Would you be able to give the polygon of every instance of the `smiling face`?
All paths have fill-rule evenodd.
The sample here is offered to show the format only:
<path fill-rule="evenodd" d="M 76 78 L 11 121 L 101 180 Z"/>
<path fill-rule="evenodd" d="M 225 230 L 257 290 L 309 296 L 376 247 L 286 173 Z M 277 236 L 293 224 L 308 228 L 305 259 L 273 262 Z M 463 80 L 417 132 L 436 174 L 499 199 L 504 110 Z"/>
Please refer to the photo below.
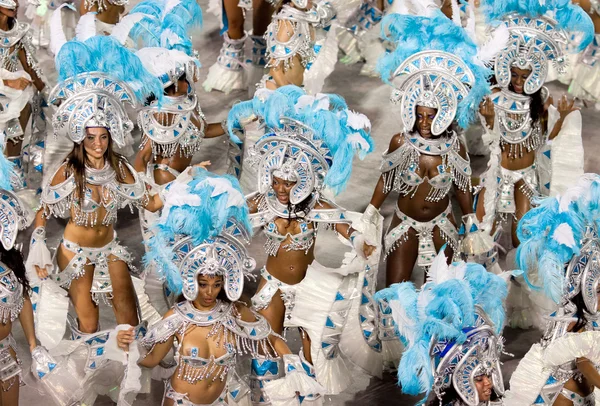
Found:
<path fill-rule="evenodd" d="M 421 106 L 417 106 L 416 111 L 416 128 L 420 135 L 424 138 L 431 138 L 432 136 L 431 129 L 432 123 L 437 113 L 437 109 L 426 107 Z"/>
<path fill-rule="evenodd" d="M 275 192 L 277 198 L 280 203 L 286 205 L 290 202 L 290 195 L 291 191 L 296 184 L 296 182 L 291 181 L 287 181 L 279 177 L 273 176 L 272 181 L 272 187 Z"/>
<path fill-rule="evenodd" d="M 492 382 L 489 376 L 485 375 L 480 375 L 474 379 L 479 398 L 479 402 L 486 402 L 491 400 L 492 390 Z"/>
<path fill-rule="evenodd" d="M 516 67 L 511 67 L 511 81 L 512 89 L 515 93 L 522 94 L 524 93 L 524 86 L 527 79 L 532 72 L 530 69 L 520 69 Z"/>
<path fill-rule="evenodd" d="M 99 159 L 103 158 L 109 146 L 109 139 L 110 135 L 107 129 L 102 127 L 92 127 L 90 128 L 86 128 L 86 132 L 87 134 L 83 142 L 85 151 L 88 157 L 94 159 Z"/>
<path fill-rule="evenodd" d="M 223 276 L 209 276 L 198 274 L 198 295 L 194 301 L 197 307 L 207 309 L 213 308 L 216 303 L 217 298 L 223 287 Z"/>

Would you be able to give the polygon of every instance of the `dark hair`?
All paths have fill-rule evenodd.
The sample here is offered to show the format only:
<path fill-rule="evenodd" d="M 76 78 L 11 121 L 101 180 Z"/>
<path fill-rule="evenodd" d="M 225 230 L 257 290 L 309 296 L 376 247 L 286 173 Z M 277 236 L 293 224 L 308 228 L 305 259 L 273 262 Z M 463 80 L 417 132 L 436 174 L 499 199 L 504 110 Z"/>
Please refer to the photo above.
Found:
<path fill-rule="evenodd" d="M 453 385 L 450 385 L 450 387 L 446 389 L 442 397 L 441 402 L 434 393 L 433 397 L 427 404 L 427 406 L 440 406 L 438 405 L 447 406 L 451 405 L 460 398 Z M 492 392 L 490 400 L 495 401 L 499 399 L 499 397 L 496 393 L 494 388 L 492 386 Z"/>
<path fill-rule="evenodd" d="M 313 200 L 313 198 L 312 194 L 305 199 L 301 202 L 295 205 L 292 205 L 289 201 L 288 204 L 288 211 L 289 215 L 288 220 L 292 220 L 291 216 L 292 214 L 303 213 L 303 215 L 298 217 L 303 217 L 308 214 L 311 210 L 312 209 L 311 204 Z"/>
<path fill-rule="evenodd" d="M 0 259 L 6 266 L 12 270 L 15 276 L 20 283 L 23 287 L 23 292 L 28 293 L 31 289 L 29 282 L 26 276 L 26 272 L 22 255 L 20 251 L 14 248 L 7 251 L 0 243 Z"/>
<path fill-rule="evenodd" d="M 79 200 L 79 204 L 81 205 L 85 195 L 85 166 L 89 161 L 85 151 L 84 140 L 78 144 L 74 145 L 73 149 L 67 158 L 67 169 L 74 174 L 75 180 L 77 187 L 77 192 Z M 125 161 L 125 158 L 119 154 L 113 151 L 112 146 L 113 142 L 109 132 L 108 137 L 108 146 L 107 150 L 104 154 L 104 158 L 110 165 L 116 174 L 117 181 L 124 182 L 124 180 L 119 167 L 121 162 Z"/>
<path fill-rule="evenodd" d="M 586 317 L 585 312 L 586 306 L 581 291 L 571 301 L 576 307 L 576 315 L 577 321 L 575 325 L 572 330 L 574 332 L 578 332 L 587 325 L 588 321 Z"/>

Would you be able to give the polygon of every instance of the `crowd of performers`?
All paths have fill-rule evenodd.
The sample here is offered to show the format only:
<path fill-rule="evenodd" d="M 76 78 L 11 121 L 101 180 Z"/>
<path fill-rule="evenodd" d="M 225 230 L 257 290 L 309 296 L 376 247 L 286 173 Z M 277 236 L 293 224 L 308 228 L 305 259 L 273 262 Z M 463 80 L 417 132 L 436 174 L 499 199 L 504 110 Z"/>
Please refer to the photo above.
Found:
<path fill-rule="evenodd" d="M 205 79 L 192 40 L 201 35 L 202 11 L 196 0 L 81 0 L 80 4 L 30 0 L 25 14 L 33 24 L 18 22 L 18 0 L 0 0 L 0 145 L 5 149 L 0 161 L 0 406 L 18 405 L 20 386 L 27 385 L 56 405 L 93 405 L 98 396 L 108 396 L 119 405 L 132 405 L 138 393 L 149 393 L 151 379 L 164 381 L 163 405 L 267 406 L 316 405 L 351 388 L 357 374 L 381 378 L 384 371 L 397 373 L 401 391 L 431 405 L 600 405 L 600 313 L 600 175 L 583 173 L 582 119 L 575 97 L 591 110 L 600 106 L 600 3 L 596 0 L 329 0 L 211 0 L 209 7 L 221 21 L 223 47 Z M 374 151 L 370 121 L 338 95 L 319 93 L 338 60 L 347 64 L 362 63 L 361 74 L 378 77 L 392 88 L 390 111 L 401 123 L 382 158 L 374 191 L 363 213 L 348 211 L 334 202 L 351 177 L 353 162 Z M 543 329 L 543 336 L 520 361 L 507 386 L 503 380 L 504 326 Z M 196 88 L 208 91 L 248 91 L 250 100 L 235 103 L 222 123 L 204 116 Z M 139 213 L 145 255 L 140 264 L 118 239 L 114 225 L 125 206 Z M 206 137 L 227 139 L 228 174 L 212 173 L 210 162 L 194 160 Z M 337 268 L 320 264 L 314 256 L 319 235 L 331 230 L 345 253 Z M 31 369 L 23 368 L 11 324 L 18 318 L 30 349 Z M 248 250 L 254 232 L 263 231 L 266 260 L 260 270 Z M 37 63 L 41 51 L 53 54 L 58 80 L 52 87 Z M 484 174 L 474 178 L 469 156 L 483 153 L 490 157 Z M 391 193 L 397 201 L 387 232 L 379 210 Z M 553 78 L 568 84 L 571 96 L 552 96 L 544 85 Z M 116 327 L 100 326 L 101 306 L 113 308 Z M 65 226 L 58 246 L 47 246 L 46 230 Z M 289 348 L 286 331 L 299 331 L 300 348 Z M 386 287 L 377 285 L 379 268 L 386 270 Z M 247 278 L 258 282 L 255 292 L 248 292 Z M 424 270 L 425 279 L 411 277 L 415 268 Z M 31 237 L 28 247 L 21 243 L 26 230 Z M 251 12 L 252 32 L 244 28 Z M 142 138 L 134 152 L 134 135 Z"/>

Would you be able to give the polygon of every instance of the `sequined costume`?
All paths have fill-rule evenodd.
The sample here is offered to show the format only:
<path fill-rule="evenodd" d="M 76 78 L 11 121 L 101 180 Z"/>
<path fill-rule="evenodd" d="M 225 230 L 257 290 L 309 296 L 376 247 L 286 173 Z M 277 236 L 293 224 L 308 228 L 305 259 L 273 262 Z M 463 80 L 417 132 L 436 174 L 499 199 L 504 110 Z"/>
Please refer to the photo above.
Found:
<path fill-rule="evenodd" d="M 539 206 L 527 213 L 520 221 L 518 231 L 521 244 L 517 252 L 517 263 L 524 272 L 527 289 L 525 293 L 537 304 L 536 295 L 550 300 L 552 307 L 546 309 L 536 306 L 529 310 L 540 313 L 546 321 L 546 328 L 540 343 L 535 343 L 519 364 L 510 381 L 511 390 L 507 393 L 505 405 L 553 405 L 559 397 L 572 401 L 574 405 L 595 405 L 594 394 L 577 392 L 565 387 L 566 383 L 572 380 L 579 382 L 575 387 L 585 388 L 584 376 L 578 367 L 577 361 L 584 357 L 597 368 L 600 363 L 600 351 L 597 345 L 600 335 L 600 320 L 598 298 L 598 288 L 600 281 L 600 241 L 598 237 L 596 194 L 600 184 L 600 178 L 595 174 L 587 174 L 580 178 L 559 198 L 547 198 L 539 202 Z M 582 323 L 581 314 L 585 315 L 586 322 Z"/>
<path fill-rule="evenodd" d="M 228 123 L 232 139 L 249 117 L 255 117 L 265 127 L 263 136 L 249 149 L 245 161 L 257 168 L 257 191 L 246 197 L 253 209 L 250 218 L 253 226 L 262 228 L 267 238 L 264 250 L 269 256 L 261 272 L 264 282 L 252 299 L 254 308 L 261 311 L 268 307 L 276 295 L 280 295 L 285 305 L 282 323 L 285 329 L 301 327 L 310 339 L 312 366 L 301 353 L 305 369 L 313 371 L 318 382 L 326 387 L 326 393 L 339 393 L 351 384 L 351 378 L 342 359 L 348 357 L 374 376 L 381 374 L 380 349 L 373 317 L 375 309 L 371 298 L 376 269 L 372 261 L 362 258 L 364 238 L 359 231 L 345 237 L 357 254 L 337 268 L 327 268 L 313 260 L 300 283 L 289 285 L 278 279 L 281 270 L 273 268 L 272 261 L 283 252 L 296 252 L 312 257 L 317 235 L 327 229 L 346 225 L 362 229 L 357 213 L 348 212 L 320 193 L 327 186 L 337 192 L 348 180 L 352 155 L 356 152 L 361 156 L 370 151 L 369 123 L 365 116 L 350 111 L 338 96 L 323 94 L 311 96 L 297 86 L 286 86 L 273 91 L 262 89 L 257 91 L 254 100 L 236 105 L 229 114 Z M 280 202 L 273 188 L 274 176 L 294 184 L 289 193 L 289 206 Z M 300 230 L 283 234 L 277 224 L 286 219 L 291 219 Z M 268 402 L 258 390 L 253 399 L 261 404 Z M 360 304 L 352 294 L 353 289 L 359 289 L 363 295 Z M 330 119 L 331 126 L 327 130 L 316 124 Z M 260 369 L 255 369 L 253 380 L 261 382 Z M 347 149 L 340 146 L 352 140 Z M 279 111 L 278 115 L 269 115 L 269 111 Z M 290 106 L 281 112 L 280 106 Z M 344 168 L 337 166 L 344 161 Z"/>
<path fill-rule="evenodd" d="M 205 169 L 192 168 L 167 187 L 164 213 L 154 230 L 145 260 L 154 264 L 171 289 L 177 294 L 182 293 L 185 299 L 177 304 L 148 334 L 140 343 L 149 351 L 157 344 L 175 339 L 175 359 L 177 366 L 166 387 L 165 398 L 181 400 L 182 404 L 194 405 L 186 394 L 177 393 L 173 386 L 181 380 L 191 385 L 210 383 L 224 387 L 211 405 L 237 404 L 250 396 L 250 387 L 240 379 L 235 367 L 241 360 L 241 355 L 250 354 L 253 358 L 253 366 L 270 373 L 261 383 L 261 388 L 277 378 L 282 378 L 288 388 L 295 388 L 293 392 L 286 391 L 285 396 L 296 398 L 296 390 L 303 396 L 313 395 L 322 389 L 304 372 L 298 356 L 284 355 L 283 360 L 284 367 L 271 339 L 280 339 L 271 329 L 266 319 L 238 302 L 244 287 L 244 280 L 256 266 L 254 259 L 249 256 L 245 246 L 250 237 L 250 225 L 248 221 L 248 210 L 237 181 L 234 177 L 211 175 Z M 223 289 L 229 301 L 218 300 L 209 310 L 199 310 L 195 302 L 203 294 L 198 277 L 223 277 Z M 206 329 L 206 339 L 217 340 L 216 353 L 210 350 L 210 357 L 201 355 L 207 351 L 198 334 L 192 334 L 199 326 Z M 185 225 L 178 222 L 183 215 L 189 220 Z M 309 386 L 298 387 L 299 380 L 304 382 Z M 274 406 L 281 404 L 272 399 Z M 278 395 L 285 395 L 279 390 Z"/>
<path fill-rule="evenodd" d="M 503 351 L 503 338 L 499 335 L 503 327 L 505 314 L 503 303 L 507 294 L 507 284 L 501 277 L 491 274 L 478 264 L 460 262 L 447 266 L 444 254 L 440 252 L 432 265 L 426 283 L 418 290 L 409 282 L 394 285 L 375 294 L 376 300 L 382 300 L 391 307 L 399 336 L 407 345 L 398 369 L 399 384 L 403 393 L 415 396 L 424 394 L 423 403 L 427 400 L 430 393 L 434 393 L 442 406 L 478 406 L 502 404 L 501 398 L 505 391 L 500 365 L 500 358 Z M 485 375 L 492 384 L 491 399 L 481 399 L 474 379 Z M 488 290 L 494 294 L 485 294 Z M 462 301 L 467 297 L 472 300 Z M 453 392 L 455 397 L 448 397 Z"/>
<path fill-rule="evenodd" d="M 564 69 L 566 62 L 563 45 L 567 43 L 569 31 L 582 33 L 579 47 L 585 47 L 592 39 L 593 26 L 591 20 L 579 6 L 567 4 L 560 5 L 548 3 L 528 9 L 523 3 L 486 0 L 480 5 L 489 22 L 500 21 L 508 28 L 509 36 L 508 43 L 496 58 L 494 69 L 497 86 L 490 98 L 494 105 L 495 119 L 492 130 L 484 123 L 485 132 L 483 139 L 490 147 L 491 152 L 487 170 L 482 176 L 481 186 L 485 188 L 484 199 L 485 214 L 482 226 L 490 233 L 496 220 L 511 217 L 517 221 L 515 202 L 516 183 L 521 182 L 520 192 L 531 201 L 535 196 L 561 193 L 569 184 L 569 179 L 583 174 L 583 166 L 576 163 L 582 155 L 581 130 L 577 112 L 570 113 L 562 123 L 559 134 L 552 140 L 548 139 L 559 119 L 557 111 L 552 105 L 547 108 L 548 119 L 544 131 L 543 124 L 544 117 L 538 117 L 534 123 L 531 110 L 535 108 L 534 101 L 546 103 L 549 93 L 543 86 L 547 79 L 550 62 L 561 73 Z M 502 159 L 518 159 L 532 154 L 536 157 L 533 166 L 511 169 L 502 167 Z M 513 68 L 532 71 L 524 81 L 522 94 L 515 93 L 511 81 Z M 560 159 L 562 168 L 556 168 Z"/>

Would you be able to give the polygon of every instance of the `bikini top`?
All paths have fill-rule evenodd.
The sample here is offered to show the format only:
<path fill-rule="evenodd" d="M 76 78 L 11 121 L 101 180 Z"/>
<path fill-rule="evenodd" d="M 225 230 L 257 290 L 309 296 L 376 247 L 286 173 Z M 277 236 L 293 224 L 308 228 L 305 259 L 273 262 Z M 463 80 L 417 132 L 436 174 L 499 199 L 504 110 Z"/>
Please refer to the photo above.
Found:
<path fill-rule="evenodd" d="M 24 301 L 22 284 L 18 280 L 12 270 L 8 266 L 1 262 L 0 263 L 0 322 L 3 324 L 14 321 L 19 315 L 23 307 Z"/>
<path fill-rule="evenodd" d="M 315 60 L 316 56 L 314 46 L 315 42 L 314 37 L 314 26 L 318 24 L 320 20 L 319 16 L 315 7 L 305 11 L 299 10 L 289 5 L 284 5 L 279 13 L 274 16 L 266 34 L 268 68 L 279 66 L 282 61 L 284 72 L 291 68 L 294 56 L 299 55 L 302 64 L 306 69 Z M 279 24 L 282 22 L 288 22 L 292 25 L 293 32 L 287 42 L 281 42 L 277 38 L 280 29 L 285 29 L 284 24 Z"/>
<path fill-rule="evenodd" d="M 66 218 L 73 214 L 72 221 L 79 226 L 90 227 L 96 226 L 98 222 L 98 212 L 101 207 L 105 210 L 105 214 L 100 223 L 105 226 L 116 223 L 118 209 L 133 205 L 142 205 L 146 195 L 145 185 L 136 172 L 128 163 L 120 160 L 119 165 L 122 177 L 125 177 L 125 167 L 134 178 L 134 183 L 128 184 L 118 182 L 115 172 L 107 162 L 103 169 L 97 169 L 86 167 L 86 186 L 82 205 L 76 195 L 77 186 L 74 174 L 70 174 L 65 181 L 56 185 L 48 185 L 42 190 L 41 201 L 44 213 L 47 217 L 51 215 L 58 217 Z M 87 185 L 99 186 L 100 202 L 93 199 L 93 190 Z M 62 164 L 56 173 L 61 170 L 66 171 L 66 164 Z"/>
<path fill-rule="evenodd" d="M 535 151 L 542 143 L 542 131 L 540 121 L 533 123 L 531 117 L 531 97 L 527 95 L 523 95 L 512 92 L 506 89 L 500 89 L 502 90 L 491 95 L 491 99 L 494 104 L 500 128 L 500 144 L 503 149 L 508 148 L 509 155 L 513 158 L 522 157 L 525 150 L 529 152 Z M 548 99 L 548 90 L 544 87 L 542 89 L 542 100 Z"/>
<path fill-rule="evenodd" d="M 224 380 L 228 374 L 235 366 L 235 355 L 251 354 L 254 358 L 260 355 L 268 357 L 277 355 L 270 343 L 269 336 L 273 333 L 267 320 L 253 311 L 256 321 L 250 322 L 242 320 L 235 303 L 229 303 L 218 300 L 215 305 L 210 311 L 201 311 L 195 308 L 191 301 L 186 301 L 176 304 L 173 308 L 173 314 L 157 323 L 152 328 L 141 341 L 142 346 L 151 351 L 157 343 L 163 343 L 169 340 L 173 335 L 178 335 L 181 341 L 176 340 L 176 360 L 178 364 L 177 377 L 191 384 L 213 377 L 212 380 Z M 210 327 L 206 339 L 213 337 L 218 341 L 217 346 L 226 349 L 225 355 L 217 357 L 212 356 L 205 358 L 200 356 L 198 347 L 186 345 L 185 354 L 182 349 L 186 333 L 193 326 Z"/>
<path fill-rule="evenodd" d="M 332 202 L 321 197 L 313 196 L 309 207 L 313 207 L 308 212 L 296 213 L 290 213 L 289 208 L 278 201 L 272 189 L 262 195 L 257 192 L 246 197 L 248 201 L 253 201 L 257 204 L 258 212 L 250 214 L 250 222 L 254 228 L 261 227 L 267 238 L 265 249 L 268 255 L 276 256 L 279 249 L 283 247 L 287 251 L 303 251 L 307 253 L 314 243 L 317 233 L 319 224 L 324 224 L 327 228 L 339 223 L 352 224 L 346 216 L 346 211 Z M 283 235 L 279 232 L 275 222 L 278 218 L 298 220 L 301 231 L 296 234 L 287 233 Z M 330 209 L 315 209 L 317 202 L 324 202 L 333 208 Z M 290 243 L 281 245 L 289 237 Z"/>
<path fill-rule="evenodd" d="M 147 141 L 151 141 L 153 155 L 168 158 L 172 157 L 179 151 L 180 156 L 190 157 L 199 151 L 201 143 L 205 136 L 205 117 L 198 103 L 195 94 L 178 97 L 164 97 L 168 100 L 160 109 L 155 105 L 142 109 L 138 115 L 138 124 L 145 136 L 140 149 L 144 147 Z M 200 128 L 195 124 L 194 120 L 200 123 Z M 169 122 L 164 119 L 168 114 Z"/>
<path fill-rule="evenodd" d="M 393 190 L 400 193 L 404 196 L 414 197 L 419 186 L 427 182 L 431 189 L 426 198 L 427 201 L 437 202 L 446 197 L 454 183 L 462 191 L 470 190 L 471 167 L 469 159 L 463 158 L 460 154 L 460 143 L 455 132 L 452 136 L 435 139 L 426 139 L 415 133 L 403 134 L 403 144 L 390 154 L 387 150 L 383 155 L 383 161 L 380 167 L 384 181 L 384 192 L 388 193 Z M 443 159 L 441 164 L 437 166 L 437 174 L 431 178 L 419 175 L 420 169 L 419 164 L 421 155 L 439 156 Z"/>
<path fill-rule="evenodd" d="M 23 48 L 28 65 L 35 71 L 38 77 L 43 77 L 39 69 L 36 57 L 36 50 L 31 41 L 32 39 L 29 32 L 30 24 L 15 22 L 12 29 L 8 31 L 4 31 L 0 30 L 0 67 L 14 73 L 20 69 L 19 51 Z"/>

